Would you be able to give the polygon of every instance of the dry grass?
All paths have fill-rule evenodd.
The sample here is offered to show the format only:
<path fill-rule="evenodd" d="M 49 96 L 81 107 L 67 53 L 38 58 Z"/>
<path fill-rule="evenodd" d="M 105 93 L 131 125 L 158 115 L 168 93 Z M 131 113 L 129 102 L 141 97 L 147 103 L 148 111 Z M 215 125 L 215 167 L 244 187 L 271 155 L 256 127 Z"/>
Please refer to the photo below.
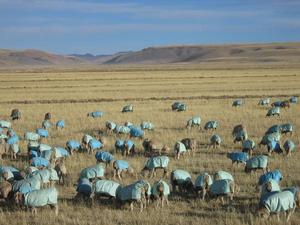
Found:
<path fill-rule="evenodd" d="M 0 205 L 0 224 L 131 224 L 270 224 L 259 221 L 255 213 L 259 195 L 255 194 L 255 185 L 260 174 L 253 176 L 244 173 L 242 167 L 233 167 L 225 155 L 228 151 L 241 149 L 239 144 L 233 144 L 231 134 L 232 127 L 239 123 L 246 124 L 250 138 L 258 142 L 267 128 L 274 124 L 290 122 L 297 128 L 291 139 L 299 144 L 298 128 L 300 124 L 299 112 L 300 108 L 299 103 L 286 110 L 282 110 L 281 118 L 265 118 L 267 108 L 257 106 L 258 96 L 274 96 L 271 101 L 288 98 L 283 96 L 300 95 L 300 69 L 260 68 L 262 69 L 204 70 L 190 69 L 180 70 L 148 70 L 83 72 L 73 71 L 60 72 L 0 73 L 0 119 L 7 119 L 12 108 L 20 108 L 24 119 L 14 124 L 14 128 L 20 136 L 26 131 L 31 131 L 40 126 L 45 112 L 52 112 L 54 121 L 65 118 L 66 126 L 64 131 L 49 130 L 51 137 L 47 142 L 54 146 L 64 146 L 68 139 L 80 139 L 83 134 L 103 129 L 106 120 L 112 120 L 118 123 L 129 121 L 139 124 L 142 120 L 152 121 L 156 127 L 155 132 L 146 132 L 146 137 L 156 137 L 172 147 L 176 141 L 186 137 L 195 137 L 200 144 L 194 157 L 188 157 L 175 161 L 171 152 L 170 169 L 182 168 L 190 171 L 194 179 L 200 172 L 207 171 L 211 173 L 220 169 L 230 171 L 234 176 L 241 189 L 234 201 L 233 206 L 223 205 L 217 201 L 204 202 L 199 199 L 174 197 L 170 201 L 171 205 L 161 211 L 156 211 L 153 204 L 143 213 L 132 212 L 119 210 L 108 204 L 100 203 L 91 208 L 85 203 L 76 203 L 71 200 L 75 194 L 75 186 L 58 186 L 60 193 L 60 215 L 56 218 L 45 209 L 34 219 L 29 212 L 19 211 Z M 299 152 L 296 152 L 291 158 L 287 159 L 281 155 L 271 156 L 270 163 L 272 169 L 280 168 L 284 177 L 281 186 L 300 185 L 300 175 Z M 219 120 L 220 126 L 216 131 L 222 138 L 223 144 L 221 149 L 213 151 L 207 148 L 211 132 L 205 132 L 194 129 L 189 132 L 183 128 L 187 119 L 195 115 L 200 115 L 202 119 L 202 127 L 207 120 Z M 74 184 L 81 169 L 96 162 L 93 155 L 78 154 L 67 159 L 67 166 Z M 174 99 L 182 100 L 188 105 L 187 111 L 178 113 L 170 111 Z M 146 159 L 142 157 L 126 158 L 137 171 L 141 170 Z M 239 96 L 247 102 L 243 107 L 236 109 L 231 107 L 232 96 Z M 104 117 L 97 119 L 86 118 L 86 113 L 97 109 L 105 111 Z M 120 114 L 122 106 L 128 103 L 134 104 L 134 113 Z M 12 162 L 7 158 L 4 164 L 13 165 L 21 169 L 27 165 L 26 161 Z M 300 218 L 299 208 L 291 219 L 291 224 L 299 224 Z M 109 139 L 108 151 L 114 151 L 114 142 L 116 138 L 113 134 Z M 137 149 L 142 151 L 141 140 L 136 140 Z M 26 153 L 26 143 L 21 142 L 22 150 Z M 130 178 L 124 180 L 124 184 L 128 184 L 134 180 Z M 51 100 L 46 104 L 38 104 L 42 100 Z M 279 224 L 274 217 L 271 224 Z M 257 152 L 266 152 L 263 147 Z M 24 104 L 26 100 L 31 100 L 30 104 Z M 84 102 L 93 99 L 97 102 Z"/>

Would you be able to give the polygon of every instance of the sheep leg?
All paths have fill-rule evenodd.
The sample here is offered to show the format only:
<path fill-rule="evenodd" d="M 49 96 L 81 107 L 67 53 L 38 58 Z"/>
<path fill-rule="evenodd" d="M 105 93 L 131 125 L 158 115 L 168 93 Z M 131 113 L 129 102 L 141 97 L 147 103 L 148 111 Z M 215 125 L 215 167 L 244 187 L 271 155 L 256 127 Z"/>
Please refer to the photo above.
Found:
<path fill-rule="evenodd" d="M 130 210 L 133 211 L 134 207 L 134 202 L 131 202 L 130 205 Z"/>

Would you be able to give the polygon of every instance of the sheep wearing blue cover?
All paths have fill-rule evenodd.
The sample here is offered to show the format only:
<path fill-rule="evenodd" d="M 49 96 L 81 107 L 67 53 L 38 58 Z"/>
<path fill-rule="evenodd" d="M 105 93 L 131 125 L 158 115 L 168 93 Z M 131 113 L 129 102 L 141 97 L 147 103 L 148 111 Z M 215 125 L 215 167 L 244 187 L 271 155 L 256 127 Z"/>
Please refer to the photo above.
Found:
<path fill-rule="evenodd" d="M 122 113 L 129 112 L 133 112 L 133 105 L 127 105 L 122 108 Z"/>
<path fill-rule="evenodd" d="M 64 129 L 65 127 L 65 121 L 64 120 L 60 120 L 56 122 L 56 129 Z"/>
<path fill-rule="evenodd" d="M 118 178 L 121 182 L 124 172 L 126 172 L 131 175 L 131 176 L 136 177 L 136 175 L 133 168 L 131 167 L 127 161 L 123 160 L 115 160 L 113 163 L 114 174 L 113 175 L 113 176 L 115 180 L 117 175 L 118 177 Z"/>
<path fill-rule="evenodd" d="M 156 170 L 158 169 L 162 169 L 164 173 L 163 172 L 163 177 L 167 176 L 168 171 L 167 169 L 169 161 L 169 158 L 166 156 L 156 156 L 154 157 L 150 157 L 152 158 L 148 159 L 143 169 L 142 170 L 142 175 L 144 175 L 145 171 L 149 171 L 149 178 L 155 177 L 156 175 Z"/>
<path fill-rule="evenodd" d="M 281 127 L 281 133 L 284 134 L 290 133 L 292 136 L 293 130 L 293 125 L 290 123 L 285 123 L 287 124 L 282 124 Z"/>
<path fill-rule="evenodd" d="M 48 130 L 50 127 L 51 129 L 52 123 L 48 120 L 44 120 L 42 123 L 42 128 L 46 130 Z"/>
<path fill-rule="evenodd" d="M 66 142 L 66 148 L 70 153 L 72 156 L 74 151 L 78 151 L 80 148 L 80 143 L 78 141 L 74 140 L 70 140 Z"/>
<path fill-rule="evenodd" d="M 142 180 L 139 180 L 139 181 L 121 188 L 117 191 L 116 202 L 119 205 L 123 205 L 127 202 L 129 202 L 131 211 L 133 211 L 134 203 L 139 203 L 140 205 L 140 211 L 141 213 L 146 206 L 147 202 L 147 198 L 151 193 L 151 188 L 150 184 L 146 181 Z"/>
<path fill-rule="evenodd" d="M 36 129 L 36 133 L 39 134 L 40 137 L 43 138 L 48 138 L 49 136 L 49 132 L 45 129 L 41 128 L 37 128 L 39 129 Z"/>
<path fill-rule="evenodd" d="M 214 180 L 212 184 L 210 185 L 208 195 L 211 198 L 221 198 L 222 205 L 223 203 L 224 205 L 224 197 L 226 197 L 230 199 L 230 201 L 233 201 L 233 199 L 235 192 L 235 184 L 233 180 L 226 179 L 223 179 L 219 180 Z"/>
<path fill-rule="evenodd" d="M 100 164 L 96 164 L 96 165 L 88 167 L 84 169 L 80 172 L 80 179 L 86 178 L 92 181 L 96 179 L 103 179 L 105 176 L 105 167 L 104 167 Z"/>
<path fill-rule="evenodd" d="M 141 122 L 140 126 L 142 130 L 154 130 L 154 126 L 151 122 L 147 121 L 142 121 L 142 124 Z"/>
<path fill-rule="evenodd" d="M 259 100 L 258 105 L 265 106 L 270 104 L 270 98 L 266 98 Z"/>
<path fill-rule="evenodd" d="M 144 135 L 144 131 L 139 127 L 131 127 L 130 130 L 130 137 L 137 137 L 141 139 L 142 139 Z"/>
<path fill-rule="evenodd" d="M 292 155 L 290 154 L 294 151 L 295 151 L 296 146 L 294 142 L 290 140 L 286 140 L 283 145 L 283 149 L 285 150 L 286 154 L 288 157 Z"/>
<path fill-rule="evenodd" d="M 271 142 L 270 140 L 267 144 L 267 148 L 269 156 L 270 154 L 271 156 L 272 152 L 281 153 L 283 152 L 281 147 L 280 142 L 273 140 Z"/>
<path fill-rule="evenodd" d="M 246 161 L 245 172 L 247 173 L 258 170 L 258 169 L 262 169 L 264 174 L 265 173 L 268 172 L 268 156 L 264 155 L 257 155 L 259 156 L 255 156 Z"/>
<path fill-rule="evenodd" d="M 129 139 L 130 140 L 126 140 L 124 143 L 124 151 L 122 153 L 123 156 L 130 156 L 128 155 L 134 156 L 136 152 L 135 151 L 135 145 L 134 141 L 133 141 Z"/>
<path fill-rule="evenodd" d="M 192 181 L 191 176 L 187 171 L 178 169 L 176 170 L 174 170 L 171 172 L 170 181 L 172 188 L 172 192 L 175 193 L 177 192 L 177 188 L 178 186 L 179 193 L 189 193 L 193 191 L 194 190 L 194 186 Z"/>
<path fill-rule="evenodd" d="M 93 112 L 87 113 L 87 116 L 90 117 L 96 118 L 101 117 L 104 115 L 104 112 L 100 111 L 95 111 Z"/>
<path fill-rule="evenodd" d="M 241 142 L 249 138 L 248 137 L 247 131 L 245 126 L 241 124 L 238 125 L 236 125 L 233 129 L 232 134 L 234 138 L 234 143 L 238 142 L 242 141 Z"/>
<path fill-rule="evenodd" d="M 296 104 L 298 101 L 298 97 L 296 96 L 292 96 L 289 100 L 290 103 L 292 103 Z"/>
<path fill-rule="evenodd" d="M 93 187 L 91 196 L 92 202 L 93 205 L 96 198 L 98 198 L 103 197 L 101 196 L 112 198 L 116 198 L 118 191 L 122 188 L 120 184 L 114 181 L 108 180 L 96 180 L 92 185 Z"/>
<path fill-rule="evenodd" d="M 15 200 L 18 205 L 23 205 L 31 209 L 32 213 L 35 214 L 37 213 L 36 208 L 39 207 L 43 207 L 47 205 L 48 205 L 55 210 L 55 214 L 57 217 L 58 213 L 58 206 L 57 202 L 58 198 L 58 191 L 54 188 L 47 188 L 49 189 L 38 190 L 32 191 L 24 194 L 20 192 L 17 192 L 15 196 Z"/>
<path fill-rule="evenodd" d="M 254 141 L 250 139 L 247 139 L 243 141 L 242 144 L 242 151 L 248 153 L 251 157 L 253 153 L 253 152 L 256 148 L 256 145 Z"/>
<path fill-rule="evenodd" d="M 177 111 L 178 112 L 182 111 L 186 111 L 187 106 L 186 105 L 185 103 L 180 102 L 176 102 L 172 104 L 172 111 Z"/>
<path fill-rule="evenodd" d="M 76 191 L 77 193 L 75 197 L 75 199 L 86 198 L 90 198 L 93 191 L 92 181 L 91 183 L 90 180 L 86 178 L 82 178 L 78 180 Z"/>
<path fill-rule="evenodd" d="M 81 144 L 82 149 L 89 151 L 88 150 L 88 144 L 90 140 L 94 139 L 95 138 L 90 135 L 86 134 L 82 137 Z"/>
<path fill-rule="evenodd" d="M 257 189 L 267 182 L 272 179 L 273 180 L 277 182 L 278 184 L 282 179 L 282 175 L 280 171 L 281 170 L 275 169 L 277 170 L 270 171 L 260 176 L 257 186 Z"/>
<path fill-rule="evenodd" d="M 280 191 L 272 193 L 262 200 L 261 200 L 259 204 L 258 215 L 263 218 L 266 219 L 272 214 L 276 214 L 279 222 L 280 218 L 279 220 L 279 214 L 280 212 L 284 212 L 286 216 L 286 222 L 288 222 L 295 209 L 295 201 L 294 196 L 291 192 L 287 190 L 288 191 Z"/>
<path fill-rule="evenodd" d="M 59 182 L 59 178 L 57 173 L 55 169 L 49 168 L 47 169 L 37 170 L 33 172 L 30 174 L 28 174 L 26 178 L 30 178 L 35 177 L 41 181 L 42 185 L 43 188 L 48 187 L 53 187 L 58 180 Z"/>
<path fill-rule="evenodd" d="M 245 152 L 229 152 L 231 153 L 227 153 L 227 156 L 230 160 L 231 158 L 232 164 L 236 163 L 237 164 L 241 163 L 246 164 L 246 162 L 248 159 L 249 158 L 247 153 Z"/>
<path fill-rule="evenodd" d="M 207 130 L 216 130 L 218 126 L 219 122 L 218 124 L 218 121 L 209 121 L 205 124 L 204 129 Z"/>
<path fill-rule="evenodd" d="M 186 153 L 187 151 L 186 147 L 185 146 L 182 142 L 179 141 L 175 143 L 174 148 L 175 155 L 175 159 L 178 159 L 179 161 L 180 155 L 181 155 Z"/>
<path fill-rule="evenodd" d="M 259 146 L 263 145 L 267 145 L 269 142 L 274 141 L 279 142 L 281 138 L 281 134 L 278 132 L 273 133 L 264 135 L 259 144 Z"/>
<path fill-rule="evenodd" d="M 154 183 L 151 189 L 151 196 L 154 200 L 158 200 L 157 201 L 156 209 L 159 205 L 159 202 L 160 204 L 163 209 L 164 205 L 164 203 L 165 201 L 168 206 L 169 204 L 168 197 L 170 193 L 170 188 L 168 184 L 164 181 L 161 179 L 155 182 Z"/>
<path fill-rule="evenodd" d="M 8 129 L 11 128 L 11 122 L 4 120 L 0 120 L 0 128 L 4 128 Z"/>
<path fill-rule="evenodd" d="M 196 116 L 191 118 L 187 121 L 186 126 L 186 128 L 191 129 L 189 128 L 196 127 L 200 128 L 201 119 L 200 116 Z"/>
<path fill-rule="evenodd" d="M 266 115 L 266 117 L 269 117 L 277 115 L 279 118 L 280 114 L 280 108 L 278 107 L 273 107 L 269 109 Z"/>
<path fill-rule="evenodd" d="M 115 130 L 117 126 L 114 122 L 110 121 L 106 121 L 106 124 L 105 125 L 108 132 L 111 132 Z"/>
<path fill-rule="evenodd" d="M 131 132 L 131 128 L 128 127 L 123 125 L 119 125 L 121 126 L 116 126 L 116 128 L 114 130 L 115 133 L 118 134 L 129 134 Z"/>
<path fill-rule="evenodd" d="M 114 156 L 108 152 L 106 151 L 98 151 L 97 153 L 96 151 L 95 157 L 98 163 L 105 163 L 106 165 L 106 166 L 111 163 L 112 163 L 112 162 L 114 158 Z"/>
<path fill-rule="evenodd" d="M 10 116 L 13 122 L 15 120 L 20 120 L 21 118 L 21 114 L 20 110 L 16 108 L 17 109 L 13 109 L 11 112 L 11 115 Z"/>
<path fill-rule="evenodd" d="M 239 107 L 243 105 L 243 103 L 242 99 L 236 99 L 238 100 L 234 100 L 232 104 L 233 107 Z"/>
<path fill-rule="evenodd" d="M 123 152 L 125 148 L 125 141 L 120 139 L 117 139 L 115 143 L 115 151 L 116 153 L 121 152 Z"/>
<path fill-rule="evenodd" d="M 215 134 L 211 136 L 210 141 L 210 147 L 217 148 L 219 148 L 221 144 L 221 137 L 219 135 Z"/>
<path fill-rule="evenodd" d="M 103 146 L 103 145 L 100 141 L 96 139 L 93 139 L 89 141 L 88 144 L 88 153 L 91 154 L 96 150 L 98 150 L 102 148 Z"/>
<path fill-rule="evenodd" d="M 205 172 L 201 174 L 196 178 L 194 186 L 195 186 L 195 191 L 198 196 L 201 194 L 203 201 L 205 198 L 205 197 L 209 190 L 210 185 L 214 182 L 213 181 L 211 177 L 208 173 Z"/>

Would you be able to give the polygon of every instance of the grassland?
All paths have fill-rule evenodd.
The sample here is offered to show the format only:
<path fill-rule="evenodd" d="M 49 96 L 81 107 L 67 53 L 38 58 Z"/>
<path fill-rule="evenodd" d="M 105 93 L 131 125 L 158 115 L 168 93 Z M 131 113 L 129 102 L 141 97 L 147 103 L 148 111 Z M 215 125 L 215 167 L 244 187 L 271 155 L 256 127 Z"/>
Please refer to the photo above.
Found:
<path fill-rule="evenodd" d="M 257 102 L 261 97 L 270 96 L 273 101 L 287 98 L 293 95 L 300 95 L 300 68 L 272 68 L 200 69 L 176 68 L 120 70 L 76 71 L 0 72 L 0 119 L 7 119 L 12 108 L 19 108 L 24 118 L 14 124 L 14 128 L 19 135 L 40 127 L 45 112 L 52 112 L 54 121 L 64 119 L 67 127 L 62 131 L 50 130 L 49 144 L 55 146 L 64 146 L 68 139 L 79 139 L 86 133 L 92 133 L 99 130 L 104 130 L 105 121 L 112 120 L 118 123 L 129 121 L 138 124 L 143 120 L 152 121 L 156 127 L 155 132 L 146 132 L 146 137 L 156 137 L 172 147 L 176 141 L 186 137 L 193 137 L 199 142 L 195 157 L 185 157 L 176 162 L 171 151 L 170 169 L 182 168 L 189 171 L 194 178 L 201 172 L 206 171 L 212 173 L 218 170 L 229 170 L 234 176 L 241 189 L 235 198 L 232 206 L 213 200 L 209 202 L 194 198 L 187 199 L 176 196 L 170 198 L 170 206 L 161 210 L 155 210 L 154 204 L 142 213 L 119 210 L 112 205 L 99 202 L 92 208 L 83 202 L 75 203 L 72 199 L 76 193 L 74 185 L 81 169 L 95 163 L 94 155 L 76 154 L 67 160 L 67 167 L 72 179 L 71 184 L 65 186 L 57 185 L 60 193 L 60 213 L 57 218 L 45 208 L 35 218 L 28 212 L 15 210 L 0 203 L 0 224 L 139 224 L 269 224 L 271 221 L 260 221 L 255 214 L 259 196 L 255 191 L 255 185 L 260 174 L 252 176 L 245 174 L 242 167 L 232 166 L 230 161 L 226 157 L 226 152 L 240 149 L 240 144 L 233 144 L 231 132 L 234 125 L 241 123 L 246 125 L 250 137 L 258 143 L 263 134 L 271 125 L 287 122 L 294 123 L 296 130 L 291 138 L 299 145 L 299 134 L 300 120 L 299 116 L 300 104 L 292 105 L 291 109 L 283 110 L 279 118 L 265 118 L 267 108 L 258 106 Z M 281 186 L 300 185 L 300 153 L 296 152 L 289 160 L 281 155 L 273 155 L 270 160 L 271 169 L 279 168 L 284 176 Z M 197 115 L 202 117 L 202 125 L 209 120 L 219 120 L 220 126 L 216 132 L 222 137 L 223 143 L 221 149 L 215 150 L 208 149 L 209 138 L 213 133 L 196 130 L 187 131 L 184 127 L 187 119 Z M 184 101 L 188 106 L 187 112 L 171 112 L 171 104 L 176 100 Z M 126 158 L 137 171 L 141 170 L 146 160 L 144 157 Z M 102 110 L 106 113 L 102 118 L 96 119 L 87 118 L 86 113 L 95 110 Z M 3 163 L 23 169 L 27 165 L 27 161 L 11 161 L 7 158 Z M 243 98 L 246 104 L 240 108 L 231 108 L 233 98 Z M 129 103 L 134 104 L 134 113 L 121 114 L 122 106 Z M 300 212 L 298 208 L 291 219 L 291 224 L 300 224 Z M 107 150 L 113 152 L 116 136 L 110 135 Z M 141 140 L 136 140 L 137 150 L 142 151 Z M 20 142 L 24 154 L 26 151 L 26 142 Z M 132 182 L 133 178 L 125 178 L 124 185 Z M 274 217 L 270 224 L 279 224 Z M 266 152 L 265 148 L 259 148 L 257 152 Z M 151 184 L 156 179 L 150 179 Z"/>

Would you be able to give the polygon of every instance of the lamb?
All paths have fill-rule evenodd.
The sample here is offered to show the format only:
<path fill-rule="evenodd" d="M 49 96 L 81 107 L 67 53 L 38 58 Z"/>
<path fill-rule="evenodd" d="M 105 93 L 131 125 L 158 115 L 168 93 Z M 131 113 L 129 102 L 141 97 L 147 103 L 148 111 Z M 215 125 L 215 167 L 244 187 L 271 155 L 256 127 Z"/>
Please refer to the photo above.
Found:
<path fill-rule="evenodd" d="M 159 141 L 155 139 L 150 139 L 146 138 L 143 142 L 142 144 L 144 148 L 145 152 L 144 151 L 145 156 L 151 156 L 149 157 L 165 154 L 170 151 L 170 148 L 166 145 Z"/>
<path fill-rule="evenodd" d="M 179 159 L 181 154 L 183 154 L 187 152 L 187 150 L 185 146 L 182 142 L 179 141 L 175 143 L 174 148 L 175 155 L 175 159 Z"/>

